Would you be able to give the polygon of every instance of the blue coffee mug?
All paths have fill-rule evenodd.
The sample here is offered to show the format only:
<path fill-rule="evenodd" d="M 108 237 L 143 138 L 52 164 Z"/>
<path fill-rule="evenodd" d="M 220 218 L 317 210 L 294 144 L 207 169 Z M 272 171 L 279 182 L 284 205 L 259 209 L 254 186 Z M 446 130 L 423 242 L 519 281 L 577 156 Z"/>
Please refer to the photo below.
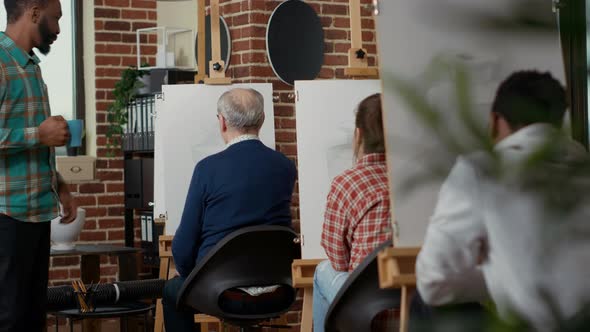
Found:
<path fill-rule="evenodd" d="M 70 134 L 70 140 L 68 143 L 68 147 L 80 147 L 82 143 L 82 138 L 84 126 L 84 124 L 83 120 L 69 120 L 67 121 L 68 125 Z"/>

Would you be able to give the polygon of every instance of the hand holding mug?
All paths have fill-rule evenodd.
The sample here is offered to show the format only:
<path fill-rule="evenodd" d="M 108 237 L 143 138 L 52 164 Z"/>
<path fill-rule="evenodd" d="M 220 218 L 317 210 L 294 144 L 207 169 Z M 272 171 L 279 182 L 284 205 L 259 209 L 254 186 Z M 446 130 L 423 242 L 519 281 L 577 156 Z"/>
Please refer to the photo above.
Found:
<path fill-rule="evenodd" d="M 63 146 L 69 141 L 70 137 L 70 132 L 66 120 L 61 116 L 51 116 L 44 120 L 41 124 L 38 129 L 39 133 L 39 139 L 41 144 L 47 146 Z"/>

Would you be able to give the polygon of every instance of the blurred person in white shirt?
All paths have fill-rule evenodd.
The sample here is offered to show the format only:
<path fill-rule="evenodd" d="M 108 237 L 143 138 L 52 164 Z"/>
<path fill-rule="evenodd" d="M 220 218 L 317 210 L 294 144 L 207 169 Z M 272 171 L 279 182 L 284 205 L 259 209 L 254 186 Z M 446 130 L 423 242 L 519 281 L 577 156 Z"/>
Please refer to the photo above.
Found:
<path fill-rule="evenodd" d="M 589 189 L 588 172 L 574 178 L 569 170 L 573 163 L 587 163 L 588 155 L 581 145 L 565 136 L 560 130 L 567 106 L 565 90 L 550 74 L 533 71 L 521 71 L 513 74 L 500 85 L 492 108 L 490 128 L 495 145 L 491 153 L 479 152 L 459 157 L 440 191 L 437 205 L 429 225 L 423 247 L 418 257 L 416 268 L 418 292 L 425 303 L 432 306 L 493 300 L 501 317 L 516 315 L 539 331 L 555 330 L 559 322 L 571 318 L 590 303 L 590 222 L 590 204 L 581 203 Z M 527 168 L 534 159 L 538 164 Z M 534 158 L 543 155 L 540 161 Z"/>

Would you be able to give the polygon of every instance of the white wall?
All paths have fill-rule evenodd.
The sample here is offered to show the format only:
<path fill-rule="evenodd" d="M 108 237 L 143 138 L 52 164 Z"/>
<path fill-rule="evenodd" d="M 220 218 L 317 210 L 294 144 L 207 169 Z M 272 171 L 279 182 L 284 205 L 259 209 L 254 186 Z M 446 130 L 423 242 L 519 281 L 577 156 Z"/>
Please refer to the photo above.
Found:
<path fill-rule="evenodd" d="M 393 75 L 417 81 L 434 57 L 442 53 L 466 54 L 472 57 L 468 64 L 479 71 L 472 87 L 477 91 L 479 107 L 477 116 L 483 123 L 488 115 L 490 105 L 498 83 L 515 70 L 528 69 L 548 70 L 563 82 L 564 72 L 557 31 L 515 30 L 515 26 L 509 24 L 512 11 L 522 1 L 502 0 L 398 0 L 394 1 L 380 1 L 381 12 L 377 20 L 380 65 L 384 76 Z M 432 159 L 435 154 L 444 148 L 425 131 L 422 125 L 416 123 L 409 109 L 389 86 L 384 86 L 384 118 L 387 135 L 388 162 L 390 167 L 394 218 L 398 220 L 399 234 L 398 245 L 418 245 L 422 243 L 426 228 L 437 198 L 440 181 L 410 194 L 401 190 L 401 185 L 407 177 Z M 449 84 L 442 84 L 425 93 L 439 106 L 446 105 L 444 118 L 450 122 L 456 116 L 445 94 L 449 95 Z M 550 0 L 537 2 L 542 7 L 544 17 L 551 19 Z M 497 30 L 490 30 L 490 24 L 493 20 L 501 22 Z"/>

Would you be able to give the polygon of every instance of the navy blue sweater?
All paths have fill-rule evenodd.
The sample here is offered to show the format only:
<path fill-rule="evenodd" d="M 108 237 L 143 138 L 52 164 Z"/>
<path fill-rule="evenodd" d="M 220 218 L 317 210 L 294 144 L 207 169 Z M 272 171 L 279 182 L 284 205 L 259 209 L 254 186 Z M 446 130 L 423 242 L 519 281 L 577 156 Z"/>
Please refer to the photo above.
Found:
<path fill-rule="evenodd" d="M 232 145 L 223 151 L 203 159 L 195 166 L 180 224 L 175 234 L 172 246 L 173 255 L 177 270 L 183 278 L 189 275 L 196 264 L 214 245 L 231 232 L 244 227 L 256 225 L 280 225 L 291 226 L 291 215 L 290 210 L 292 194 L 296 177 L 295 164 L 282 154 L 267 147 L 259 140 L 247 140 Z"/>

